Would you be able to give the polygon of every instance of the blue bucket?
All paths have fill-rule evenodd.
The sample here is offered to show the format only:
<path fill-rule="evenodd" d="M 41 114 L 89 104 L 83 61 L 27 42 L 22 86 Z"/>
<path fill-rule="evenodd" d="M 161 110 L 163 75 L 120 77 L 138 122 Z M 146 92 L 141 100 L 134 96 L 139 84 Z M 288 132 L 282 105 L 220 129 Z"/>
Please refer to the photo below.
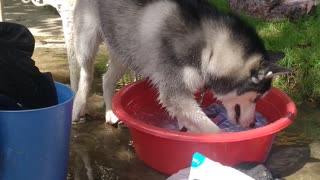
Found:
<path fill-rule="evenodd" d="M 72 105 L 74 94 L 70 88 L 60 83 L 55 83 L 59 104 L 51 107 L 39 109 L 18 111 L 0 111 L 0 180 L 65 180 L 67 175 L 67 168 L 69 153 L 69 147 L 71 128 Z"/>

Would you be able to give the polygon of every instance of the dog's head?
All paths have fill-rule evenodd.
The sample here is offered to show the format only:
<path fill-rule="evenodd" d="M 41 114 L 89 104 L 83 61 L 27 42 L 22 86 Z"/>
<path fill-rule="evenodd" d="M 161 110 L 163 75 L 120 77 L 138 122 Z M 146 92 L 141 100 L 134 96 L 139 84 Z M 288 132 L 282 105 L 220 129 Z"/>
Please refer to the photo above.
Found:
<path fill-rule="evenodd" d="M 203 24 L 203 29 L 205 40 L 205 46 L 202 51 L 201 56 L 201 66 L 207 88 L 211 89 L 219 100 L 223 103 L 227 111 L 228 117 L 231 121 L 244 127 L 250 127 L 254 122 L 256 102 L 267 93 L 271 87 L 273 76 L 290 72 L 290 69 L 278 66 L 276 63 L 284 57 L 284 53 L 266 50 L 263 42 L 258 35 L 255 29 L 236 17 L 230 17 L 223 17 L 218 20 L 206 21 Z"/>
<path fill-rule="evenodd" d="M 284 53 L 278 52 L 272 52 L 268 51 L 264 56 L 261 56 L 260 60 L 256 60 L 256 63 L 250 64 L 249 74 L 246 78 L 240 79 L 237 81 L 232 80 L 232 78 L 224 78 L 220 81 L 225 84 L 221 84 L 221 89 L 218 89 L 217 97 L 223 104 L 227 111 L 228 118 L 235 124 L 239 124 L 244 127 L 254 127 L 256 102 L 261 98 L 266 95 L 268 91 L 271 87 L 273 77 L 282 74 L 287 73 L 291 71 L 290 69 L 278 66 L 276 62 L 280 60 L 284 57 Z M 248 68 L 249 66 L 243 65 L 245 66 L 241 68 Z M 224 92 L 218 90 L 227 90 Z M 214 87 L 213 90 L 217 90 Z M 214 83 L 212 86 L 215 87 Z"/>

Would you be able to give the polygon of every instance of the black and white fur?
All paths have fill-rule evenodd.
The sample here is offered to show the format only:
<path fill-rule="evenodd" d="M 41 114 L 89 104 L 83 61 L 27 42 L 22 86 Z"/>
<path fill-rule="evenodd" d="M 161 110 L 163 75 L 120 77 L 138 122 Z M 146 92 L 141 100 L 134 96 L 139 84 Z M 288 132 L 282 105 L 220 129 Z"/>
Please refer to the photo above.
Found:
<path fill-rule="evenodd" d="M 73 121 L 77 121 L 85 115 L 87 97 L 93 77 L 93 65 L 98 46 L 102 41 L 106 42 L 111 58 L 107 72 L 103 77 L 103 90 L 106 109 L 105 119 L 107 123 L 115 123 L 119 119 L 112 113 L 111 106 L 112 98 L 117 82 L 128 68 L 148 77 L 157 88 L 159 92 L 159 101 L 172 117 L 176 117 L 180 128 L 186 127 L 190 133 L 218 133 L 219 129 L 203 112 L 194 98 L 192 93 L 206 89 L 212 90 L 219 100 L 221 100 L 227 111 L 229 118 L 247 128 L 253 122 L 256 102 L 257 99 L 268 91 L 271 85 L 272 78 L 275 74 L 284 73 L 289 70 L 278 66 L 274 63 L 284 57 L 281 53 L 271 53 L 266 51 L 262 42 L 254 30 L 235 16 L 222 14 L 212 7 L 204 0 L 77 0 L 74 17 L 74 48 L 77 61 L 80 67 L 80 78 L 74 104 Z"/>

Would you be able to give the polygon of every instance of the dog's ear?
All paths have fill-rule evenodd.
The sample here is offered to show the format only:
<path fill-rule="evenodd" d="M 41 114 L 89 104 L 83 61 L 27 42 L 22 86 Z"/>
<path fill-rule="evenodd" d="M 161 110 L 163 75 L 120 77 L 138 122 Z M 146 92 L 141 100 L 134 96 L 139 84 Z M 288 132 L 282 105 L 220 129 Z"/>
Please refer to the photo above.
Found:
<path fill-rule="evenodd" d="M 267 51 L 267 58 L 269 62 L 274 63 L 275 63 L 279 61 L 285 57 L 285 53 L 284 52 L 276 51 Z"/>

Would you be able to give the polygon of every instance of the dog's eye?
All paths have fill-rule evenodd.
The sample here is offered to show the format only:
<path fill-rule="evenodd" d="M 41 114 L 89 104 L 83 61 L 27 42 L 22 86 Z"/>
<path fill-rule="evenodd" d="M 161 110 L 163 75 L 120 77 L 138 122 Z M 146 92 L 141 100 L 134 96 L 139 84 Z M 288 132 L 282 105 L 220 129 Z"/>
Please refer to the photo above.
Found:
<path fill-rule="evenodd" d="M 241 109 L 239 104 L 236 104 L 234 108 L 235 112 L 235 119 L 238 124 L 239 124 L 239 121 L 241 113 Z"/>

